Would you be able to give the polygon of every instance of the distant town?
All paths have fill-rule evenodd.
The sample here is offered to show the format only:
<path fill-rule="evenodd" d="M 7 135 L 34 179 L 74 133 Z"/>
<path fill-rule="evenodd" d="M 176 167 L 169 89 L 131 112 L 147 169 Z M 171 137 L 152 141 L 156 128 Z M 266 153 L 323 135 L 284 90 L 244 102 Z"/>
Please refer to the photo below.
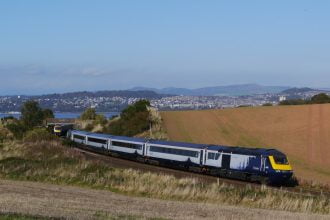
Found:
<path fill-rule="evenodd" d="M 190 95 L 160 94 L 154 91 L 111 91 L 89 92 L 79 92 L 59 94 L 55 94 L 36 96 L 0 96 L 0 112 L 19 112 L 23 103 L 31 99 L 38 101 L 42 107 L 49 108 L 56 112 L 81 112 L 90 107 L 94 108 L 100 112 L 119 112 L 128 105 L 132 104 L 141 99 L 149 99 L 152 105 L 160 110 L 183 110 L 206 109 L 214 109 L 231 108 L 247 106 L 277 105 L 279 102 L 290 99 L 302 99 L 306 100 L 317 94 L 322 92 L 330 94 L 330 91 L 306 88 L 291 88 L 280 92 L 274 93 L 270 93 L 234 96 L 235 95 Z"/>

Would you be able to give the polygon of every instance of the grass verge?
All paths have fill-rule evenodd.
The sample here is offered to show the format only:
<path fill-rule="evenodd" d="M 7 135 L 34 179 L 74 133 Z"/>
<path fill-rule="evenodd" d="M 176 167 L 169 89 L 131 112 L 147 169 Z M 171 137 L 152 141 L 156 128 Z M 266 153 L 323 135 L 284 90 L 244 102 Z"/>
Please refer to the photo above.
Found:
<path fill-rule="evenodd" d="M 189 178 L 179 179 L 169 175 L 158 174 L 147 172 L 142 172 L 130 169 L 123 169 L 113 168 L 102 162 L 85 160 L 83 156 L 72 149 L 63 145 L 59 140 L 53 140 L 51 141 L 27 142 L 20 142 L 14 141 L 4 143 L 0 151 L 0 178 L 34 181 L 81 186 L 107 190 L 124 194 L 138 196 L 185 201 L 202 202 L 240 206 L 255 208 L 290 211 L 310 213 L 315 213 L 330 214 L 330 198 L 325 196 L 312 197 L 298 194 L 293 194 L 282 191 L 275 191 L 267 187 L 263 186 L 257 189 L 251 186 L 243 187 L 236 187 L 226 184 L 205 184 L 195 179 Z"/>

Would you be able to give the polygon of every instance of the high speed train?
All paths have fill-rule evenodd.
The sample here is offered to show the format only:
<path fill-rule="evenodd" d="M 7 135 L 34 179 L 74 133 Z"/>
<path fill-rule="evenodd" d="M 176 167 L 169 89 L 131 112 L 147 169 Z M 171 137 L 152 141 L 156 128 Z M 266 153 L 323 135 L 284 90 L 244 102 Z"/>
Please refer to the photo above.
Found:
<path fill-rule="evenodd" d="M 76 130 L 71 130 L 67 136 L 73 141 L 86 147 L 91 150 L 104 154 L 130 159 L 152 164 L 180 169 L 184 169 L 195 172 L 199 172 L 221 177 L 231 178 L 254 182 L 258 182 L 268 184 L 283 184 L 291 178 L 293 174 L 292 168 L 288 161 L 286 155 L 276 149 L 272 149 L 233 147 L 217 145 L 197 144 L 192 143 L 152 140 L 130 137 L 109 135 Z"/>

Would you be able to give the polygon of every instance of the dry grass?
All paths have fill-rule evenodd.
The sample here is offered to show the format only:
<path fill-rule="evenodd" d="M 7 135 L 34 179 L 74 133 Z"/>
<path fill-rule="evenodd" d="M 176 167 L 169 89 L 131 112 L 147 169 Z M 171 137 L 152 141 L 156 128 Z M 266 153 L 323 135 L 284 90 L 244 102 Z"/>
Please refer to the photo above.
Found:
<path fill-rule="evenodd" d="M 161 113 L 164 120 L 164 125 L 169 137 L 171 140 L 237 146 L 276 148 L 287 154 L 297 176 L 303 180 L 314 181 L 319 183 L 330 184 L 330 142 L 330 104 L 323 105 L 287 106 L 263 107 L 256 107 L 216 110 L 164 112 Z"/>
<path fill-rule="evenodd" d="M 8 142 L 0 151 L 0 178 L 6 178 L 18 180 L 27 180 L 84 186 L 100 189 L 105 189 L 130 195 L 185 201 L 190 201 L 232 205 L 237 205 L 247 207 L 313 213 L 330 213 L 330 199 L 324 196 L 316 197 L 311 197 L 273 190 L 264 186 L 258 189 L 247 186 L 246 188 L 236 187 L 225 184 L 220 185 L 214 184 L 206 184 L 190 178 L 178 179 L 173 176 L 149 173 L 128 169 L 115 169 L 101 162 L 86 161 L 80 154 L 73 150 L 64 146 L 59 141 L 54 141 L 48 142 L 44 141 L 36 143 L 26 143 Z"/>

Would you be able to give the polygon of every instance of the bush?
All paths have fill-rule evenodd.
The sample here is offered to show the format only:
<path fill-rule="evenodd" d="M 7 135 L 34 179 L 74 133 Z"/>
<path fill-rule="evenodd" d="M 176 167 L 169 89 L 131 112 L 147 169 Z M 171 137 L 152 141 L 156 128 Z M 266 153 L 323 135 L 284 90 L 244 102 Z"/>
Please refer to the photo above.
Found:
<path fill-rule="evenodd" d="M 271 103 L 264 103 L 263 106 L 273 106 L 273 104 Z"/>
<path fill-rule="evenodd" d="M 318 94 L 312 97 L 310 101 L 310 103 L 315 104 L 319 104 L 330 103 L 330 98 L 327 94 L 323 93 L 319 93 L 321 94 Z"/>
<path fill-rule="evenodd" d="M 13 135 L 16 139 L 22 139 L 24 134 L 27 130 L 27 129 L 21 121 L 14 121 L 14 122 L 7 124 L 6 127 Z"/>
<path fill-rule="evenodd" d="M 330 96 L 324 93 L 320 93 L 320 94 L 315 95 L 309 100 L 295 99 L 285 100 L 280 102 L 279 105 L 296 105 L 313 104 L 321 104 L 330 103 Z"/>
<path fill-rule="evenodd" d="M 279 105 L 301 105 L 306 104 L 306 101 L 301 99 L 293 99 L 289 100 L 285 100 L 280 102 Z"/>
<path fill-rule="evenodd" d="M 115 135 L 133 136 L 141 133 L 149 129 L 150 123 L 150 118 L 149 113 L 148 106 L 150 106 L 150 102 L 146 100 L 141 100 L 132 105 L 128 106 L 127 108 L 123 110 L 120 116 L 120 119 L 111 122 L 108 128 L 105 129 L 105 132 Z"/>
<path fill-rule="evenodd" d="M 47 141 L 54 140 L 56 137 L 50 133 L 44 128 L 36 128 L 27 132 L 24 138 L 24 141 L 29 142 Z"/>
<path fill-rule="evenodd" d="M 95 118 L 95 122 L 93 123 L 97 124 L 104 125 L 107 123 L 107 119 L 104 115 L 100 114 L 97 114 Z"/>
<path fill-rule="evenodd" d="M 81 114 L 80 119 L 83 120 L 95 120 L 96 118 L 96 114 L 97 116 L 95 109 L 93 108 L 88 108 Z"/>
<path fill-rule="evenodd" d="M 89 123 L 85 126 L 84 130 L 88 131 L 92 131 L 94 128 L 94 127 L 93 123 Z"/>
<path fill-rule="evenodd" d="M 10 136 L 10 132 L 7 128 L 1 127 L 0 128 L 0 143 L 1 143 Z"/>

